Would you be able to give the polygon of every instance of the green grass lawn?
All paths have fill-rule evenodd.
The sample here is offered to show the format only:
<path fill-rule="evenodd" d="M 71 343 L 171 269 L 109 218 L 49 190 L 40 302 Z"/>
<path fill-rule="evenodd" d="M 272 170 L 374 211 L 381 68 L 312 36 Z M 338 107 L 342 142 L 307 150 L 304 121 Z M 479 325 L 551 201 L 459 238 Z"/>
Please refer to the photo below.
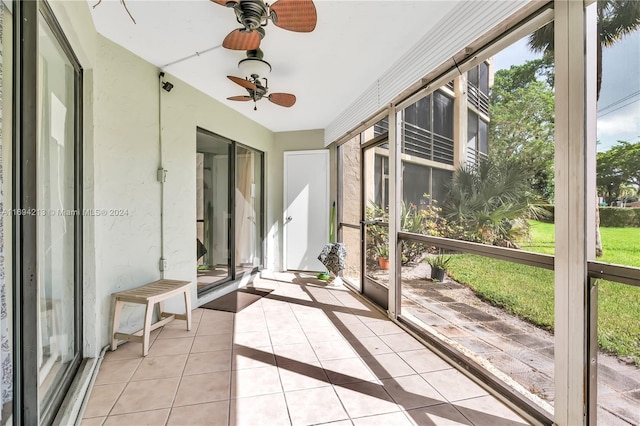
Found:
<path fill-rule="evenodd" d="M 554 278 L 553 271 L 472 255 L 454 255 L 448 268 L 451 276 L 457 281 L 465 283 L 475 290 L 481 297 L 515 315 L 548 329 L 553 329 L 554 307 Z M 598 340 L 600 347 L 606 351 L 629 357 L 640 367 L 640 288 L 606 281 L 600 281 L 598 295 Z M 640 228 L 601 228 L 604 251 L 601 261 L 619 264 L 640 267 Z M 522 244 L 523 250 L 549 254 L 554 253 L 554 224 L 531 221 L 531 241 Z"/>

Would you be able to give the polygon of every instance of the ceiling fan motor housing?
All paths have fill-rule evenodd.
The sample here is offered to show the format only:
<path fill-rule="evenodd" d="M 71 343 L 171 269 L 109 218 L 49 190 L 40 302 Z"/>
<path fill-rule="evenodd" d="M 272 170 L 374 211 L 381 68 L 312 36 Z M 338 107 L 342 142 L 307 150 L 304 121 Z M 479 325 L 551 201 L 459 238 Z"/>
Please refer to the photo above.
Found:
<path fill-rule="evenodd" d="M 247 90 L 249 91 L 250 95 L 254 100 L 255 101 L 257 101 L 261 99 L 267 94 L 267 88 L 263 86 L 257 81 L 256 84 L 256 89 L 255 91 L 248 89 Z"/>
<path fill-rule="evenodd" d="M 268 17 L 268 9 L 265 3 L 261 0 L 240 0 L 235 7 L 236 14 L 240 23 L 244 25 L 247 30 L 254 30 L 260 27 L 264 21 L 265 22 Z"/>

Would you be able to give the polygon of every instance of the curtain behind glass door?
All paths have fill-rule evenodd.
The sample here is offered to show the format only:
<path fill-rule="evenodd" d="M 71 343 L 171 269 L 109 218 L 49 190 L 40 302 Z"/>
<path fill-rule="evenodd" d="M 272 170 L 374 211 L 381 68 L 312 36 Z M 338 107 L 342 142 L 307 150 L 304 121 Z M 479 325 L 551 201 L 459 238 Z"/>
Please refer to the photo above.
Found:
<path fill-rule="evenodd" d="M 236 222 L 235 228 L 236 232 L 235 263 L 236 273 L 240 273 L 262 266 L 262 153 L 237 145 L 236 154 L 236 186 L 235 190 Z"/>

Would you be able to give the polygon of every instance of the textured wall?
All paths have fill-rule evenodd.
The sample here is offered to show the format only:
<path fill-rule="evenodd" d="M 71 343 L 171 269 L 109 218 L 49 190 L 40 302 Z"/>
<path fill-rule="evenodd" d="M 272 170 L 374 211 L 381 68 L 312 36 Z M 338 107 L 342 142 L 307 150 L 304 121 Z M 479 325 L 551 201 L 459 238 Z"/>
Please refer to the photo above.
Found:
<path fill-rule="evenodd" d="M 359 225 L 361 218 L 361 179 L 360 175 L 361 163 L 361 157 L 360 138 L 356 137 L 341 145 L 340 149 L 342 154 L 342 185 L 341 189 L 342 193 L 341 201 L 342 205 L 342 217 L 340 220 L 344 223 Z M 360 285 L 360 276 L 361 272 L 360 255 L 361 249 L 360 230 L 348 228 L 344 228 L 342 234 L 342 241 L 345 245 L 347 249 L 346 266 L 343 276 L 350 279 L 353 284 Z"/>
<path fill-rule="evenodd" d="M 109 318 L 110 293 L 135 287 L 160 277 L 158 266 L 161 253 L 160 222 L 161 185 L 157 182 L 156 171 L 160 165 L 158 97 L 162 95 L 162 165 L 167 171 L 164 198 L 164 257 L 167 262 L 166 278 L 196 281 L 195 261 L 196 153 L 196 128 L 200 127 L 263 151 L 271 151 L 274 137 L 271 132 L 168 74 L 164 77 L 175 85 L 171 92 L 159 91 L 157 68 L 103 37 L 97 36 L 98 57 L 94 74 L 94 149 L 95 209 L 127 209 L 127 215 L 120 217 L 95 218 L 95 246 L 97 299 L 102 311 L 100 318 Z M 134 308 L 123 311 L 123 327 L 135 329 L 140 324 L 141 314 Z M 268 193 L 280 193 L 282 187 L 268 177 Z M 183 311 L 183 306 L 178 299 L 167 304 L 168 310 Z M 192 290 L 192 303 L 197 305 L 195 284 Z M 273 246 L 267 244 L 267 255 L 272 256 Z M 267 159 L 267 173 L 274 167 Z M 267 220 L 270 224 L 275 219 L 268 212 Z M 103 336 L 109 334 L 102 320 Z M 273 201 L 267 197 L 269 206 Z"/>

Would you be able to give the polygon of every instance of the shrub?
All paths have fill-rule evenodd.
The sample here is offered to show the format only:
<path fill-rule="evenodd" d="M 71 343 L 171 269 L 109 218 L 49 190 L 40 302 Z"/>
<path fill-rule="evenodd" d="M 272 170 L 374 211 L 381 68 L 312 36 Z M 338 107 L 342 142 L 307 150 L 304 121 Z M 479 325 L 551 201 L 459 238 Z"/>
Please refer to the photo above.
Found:
<path fill-rule="evenodd" d="M 553 204 L 541 204 L 537 206 L 540 210 L 544 212 L 537 220 L 547 223 L 554 223 L 555 207 Z"/>
<path fill-rule="evenodd" d="M 640 227 L 640 208 L 620 207 L 600 207 L 600 227 Z"/>
<path fill-rule="evenodd" d="M 448 186 L 448 194 L 442 212 L 452 227 L 451 237 L 488 244 L 518 248 L 517 241 L 528 238 L 528 225 L 526 219 L 539 217 L 541 213 L 535 202 L 537 197 L 531 190 L 528 179 L 528 170 L 518 159 L 500 160 L 484 160 L 475 165 L 469 165 L 456 169 L 452 180 Z"/>
<path fill-rule="evenodd" d="M 446 220 L 440 216 L 440 208 L 436 206 L 436 200 L 431 200 L 429 204 L 419 206 L 402 202 L 400 220 L 401 231 L 425 235 L 438 236 L 449 235 L 451 232 L 448 227 Z M 388 247 L 388 226 L 372 224 L 367 226 L 367 266 L 375 267 L 380 250 Z M 404 241 L 402 249 L 402 265 L 420 261 L 431 248 L 421 243 Z M 365 212 L 366 221 L 376 221 L 388 223 L 389 219 L 388 212 L 371 201 Z M 425 194 L 425 198 L 429 197 Z"/>
<path fill-rule="evenodd" d="M 640 227 L 640 208 L 622 207 L 599 207 L 600 212 L 600 227 Z M 539 217 L 537 220 L 548 223 L 554 223 L 555 218 L 554 215 L 555 212 L 554 205 L 547 204 L 537 206 L 541 209 L 547 212 L 547 215 Z"/>

